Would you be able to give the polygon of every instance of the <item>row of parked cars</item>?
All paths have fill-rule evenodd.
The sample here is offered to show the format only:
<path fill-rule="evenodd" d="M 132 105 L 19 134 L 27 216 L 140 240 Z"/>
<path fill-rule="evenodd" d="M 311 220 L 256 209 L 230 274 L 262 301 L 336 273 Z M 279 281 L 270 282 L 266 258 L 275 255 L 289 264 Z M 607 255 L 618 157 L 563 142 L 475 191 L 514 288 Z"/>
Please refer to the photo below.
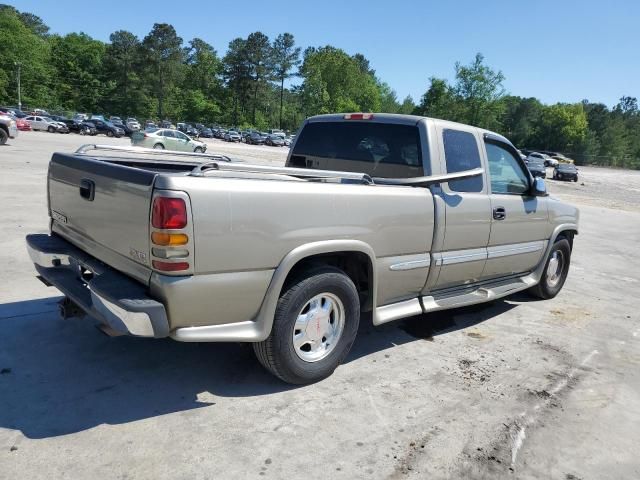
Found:
<path fill-rule="evenodd" d="M 528 155 L 525 156 L 524 151 L 521 151 L 521 155 L 533 177 L 547 178 L 547 167 L 553 167 L 553 180 L 559 180 L 578 181 L 578 170 L 575 166 L 572 160 L 561 154 L 556 154 L 555 158 L 546 153 L 532 151 L 528 151 Z"/>

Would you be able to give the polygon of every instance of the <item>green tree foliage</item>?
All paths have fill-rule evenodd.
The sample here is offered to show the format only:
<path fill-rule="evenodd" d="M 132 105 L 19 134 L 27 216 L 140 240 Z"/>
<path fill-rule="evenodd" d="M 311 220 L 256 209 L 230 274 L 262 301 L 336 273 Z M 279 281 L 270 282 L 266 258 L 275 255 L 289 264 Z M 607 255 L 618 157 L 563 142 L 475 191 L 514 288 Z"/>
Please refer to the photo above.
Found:
<path fill-rule="evenodd" d="M 56 101 L 53 89 L 50 43 L 45 39 L 36 34 L 29 26 L 24 23 L 24 17 L 13 8 L 2 5 L 0 9 L 0 98 L 3 103 L 17 104 L 17 63 L 21 64 L 22 104 L 34 104 L 49 105 Z"/>
<path fill-rule="evenodd" d="M 51 63 L 54 69 L 54 77 L 60 81 L 55 82 L 54 89 L 60 102 L 57 106 L 67 109 L 77 108 L 82 111 L 96 111 L 107 92 L 102 79 L 103 66 L 102 62 L 106 48 L 105 44 L 90 37 L 83 33 L 72 33 L 62 37 L 55 35 L 50 38 L 51 52 Z"/>
<path fill-rule="evenodd" d="M 453 89 L 449 86 L 445 80 L 433 77 L 429 79 L 430 84 L 428 89 L 422 97 L 420 103 L 413 112 L 418 115 L 455 121 L 461 120 L 459 116 L 458 100 Z"/>
<path fill-rule="evenodd" d="M 279 127 L 283 128 L 284 81 L 292 76 L 291 70 L 300 64 L 300 55 L 301 49 L 295 46 L 294 36 L 288 32 L 280 35 L 274 40 L 273 47 L 273 59 L 274 75 L 280 82 L 280 99 L 279 122 Z"/>
<path fill-rule="evenodd" d="M 319 48 L 308 48 L 304 53 L 304 59 L 300 71 L 303 82 L 301 87 L 303 100 L 306 115 L 335 112 L 367 111 L 380 111 L 380 95 L 375 77 L 369 71 L 362 68 L 362 62 L 351 56 L 342 50 L 329 46 Z"/>
<path fill-rule="evenodd" d="M 166 24 L 154 24 L 152 30 L 142 41 L 144 64 L 147 68 L 146 77 L 157 101 L 158 109 L 158 117 L 163 118 L 176 112 L 175 100 L 170 97 L 175 91 L 174 87 L 182 79 L 184 56 L 182 45 L 182 40 L 177 34 L 173 26 Z"/>

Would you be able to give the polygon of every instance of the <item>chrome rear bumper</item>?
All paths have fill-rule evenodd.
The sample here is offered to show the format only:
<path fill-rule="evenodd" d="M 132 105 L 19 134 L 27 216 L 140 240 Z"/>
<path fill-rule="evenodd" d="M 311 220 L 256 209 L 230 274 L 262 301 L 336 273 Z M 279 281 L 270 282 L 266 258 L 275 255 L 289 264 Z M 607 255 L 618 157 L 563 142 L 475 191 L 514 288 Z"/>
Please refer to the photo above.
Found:
<path fill-rule="evenodd" d="M 57 288 L 85 312 L 120 333 L 136 336 L 160 338 L 169 336 L 169 324 L 164 305 L 148 296 L 144 285 L 109 267 L 57 235 L 33 234 L 26 237 L 27 249 L 38 273 L 44 280 Z"/>

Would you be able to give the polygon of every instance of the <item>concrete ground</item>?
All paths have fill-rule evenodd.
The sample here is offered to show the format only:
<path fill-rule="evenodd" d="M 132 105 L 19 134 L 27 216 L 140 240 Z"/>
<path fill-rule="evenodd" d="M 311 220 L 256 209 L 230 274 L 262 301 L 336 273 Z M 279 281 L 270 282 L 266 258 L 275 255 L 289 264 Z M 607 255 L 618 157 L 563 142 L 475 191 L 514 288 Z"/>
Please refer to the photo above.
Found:
<path fill-rule="evenodd" d="M 446 312 L 374 328 L 364 321 L 352 353 L 331 378 L 314 385 L 296 388 L 283 384 L 262 370 L 249 347 L 235 344 L 181 344 L 173 341 L 105 337 L 88 320 L 59 320 L 56 313 L 57 291 L 37 281 L 23 245 L 25 233 L 47 231 L 45 187 L 47 163 L 53 150 L 72 150 L 87 139 L 74 135 L 25 133 L 0 150 L 0 200 L 4 217 L 0 248 L 0 478 L 229 479 L 233 478 L 384 479 L 492 478 L 615 479 L 640 477 L 640 303 L 637 297 L 640 285 L 640 174 L 582 167 L 580 183 L 547 182 L 550 192 L 581 207 L 581 231 L 575 242 L 570 275 L 561 295 L 550 301 L 536 301 L 523 294 L 485 305 Z M 248 160 L 258 158 L 277 163 L 284 159 L 286 149 L 231 145 L 212 139 L 210 149 Z M 102 143 L 128 144 L 125 139 L 98 139 Z"/>

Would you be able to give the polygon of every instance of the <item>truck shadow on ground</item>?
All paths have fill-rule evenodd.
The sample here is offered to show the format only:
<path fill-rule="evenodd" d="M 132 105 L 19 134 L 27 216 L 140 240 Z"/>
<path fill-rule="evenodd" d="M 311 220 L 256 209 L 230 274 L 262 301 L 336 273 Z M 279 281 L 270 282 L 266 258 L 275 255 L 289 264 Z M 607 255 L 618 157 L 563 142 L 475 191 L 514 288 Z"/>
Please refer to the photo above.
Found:
<path fill-rule="evenodd" d="M 41 439 L 78 432 L 103 424 L 121 424 L 166 414 L 207 407 L 216 401 L 212 395 L 226 397 L 245 397 L 275 394 L 297 387 L 284 384 L 264 370 L 255 359 L 250 345 L 216 343 L 204 344 L 181 343 L 170 340 L 153 340 L 128 337 L 109 338 L 98 331 L 90 319 L 60 320 L 57 315 L 57 302 L 60 296 L 44 299 L 11 303 L 0 305 L 0 428 L 19 430 L 28 438 Z M 364 356 L 422 338 L 427 339 L 484 321 L 515 306 L 504 302 L 496 302 L 487 305 L 414 318 L 375 328 L 366 316 L 362 319 L 359 335 L 346 363 L 352 362 Z"/>

